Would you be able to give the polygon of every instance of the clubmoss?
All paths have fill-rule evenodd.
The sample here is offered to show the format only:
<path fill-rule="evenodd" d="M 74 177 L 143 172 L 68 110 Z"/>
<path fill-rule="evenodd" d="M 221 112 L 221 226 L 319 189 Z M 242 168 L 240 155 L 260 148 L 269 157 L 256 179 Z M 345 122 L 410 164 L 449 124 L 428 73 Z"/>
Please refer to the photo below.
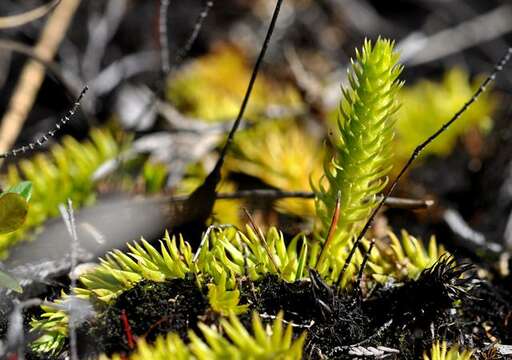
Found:
<path fill-rule="evenodd" d="M 392 144 L 394 133 L 394 115 L 398 109 L 397 93 L 402 85 L 397 78 L 403 69 L 398 63 L 398 55 L 393 49 L 394 45 L 390 40 L 379 39 L 374 43 L 366 40 L 362 51 L 356 50 L 356 58 L 348 75 L 350 87 L 343 90 L 343 98 L 339 107 L 338 127 L 333 135 L 334 152 L 325 156 L 324 171 L 325 184 L 321 181 L 314 185 L 317 198 L 317 216 L 321 224 L 322 233 L 325 239 L 336 209 L 339 205 L 339 216 L 335 218 L 334 231 L 331 241 L 327 245 L 330 258 L 339 258 L 343 250 L 357 233 L 377 203 L 377 195 L 385 186 L 387 182 L 386 174 L 392 169 Z"/>
<path fill-rule="evenodd" d="M 306 130 L 293 121 L 279 121 L 260 124 L 237 135 L 232 151 L 227 160 L 227 169 L 234 172 L 240 172 L 260 179 L 269 186 L 282 190 L 295 191 L 311 191 L 309 178 L 319 179 L 322 171 L 321 160 L 324 154 L 319 140 L 308 134 Z M 304 218 L 313 218 L 315 214 L 314 200 L 294 199 L 284 199 L 276 202 L 276 208 L 279 212 Z"/>
<path fill-rule="evenodd" d="M 455 345 L 449 347 L 446 341 L 437 341 L 432 344 L 432 347 L 429 353 L 425 352 L 423 356 L 423 360 L 467 360 L 474 359 L 473 351 L 467 350 L 460 351 L 459 347 Z"/>
<path fill-rule="evenodd" d="M 479 81 L 470 82 L 468 74 L 459 68 L 454 68 L 445 73 L 440 83 L 427 80 L 423 80 L 412 86 L 403 88 L 400 92 L 399 96 L 402 106 L 398 113 L 396 127 L 397 131 L 396 146 L 396 154 L 399 161 L 404 162 L 416 146 L 436 130 L 460 108 L 472 95 L 479 85 Z M 477 102 L 462 115 L 460 120 L 451 125 L 438 140 L 429 145 L 424 151 L 422 156 L 433 154 L 443 156 L 450 154 L 454 147 L 458 138 L 466 133 L 471 129 L 477 128 L 484 131 L 490 128 L 492 124 L 491 117 L 496 107 L 497 102 L 496 95 L 488 92 L 482 95 Z"/>
<path fill-rule="evenodd" d="M 243 231 L 227 226 L 210 228 L 195 251 L 183 238 L 166 236 L 157 247 L 143 240 L 129 245 L 129 252 L 114 250 L 96 268 L 80 277 L 80 286 L 73 291 L 80 297 L 91 300 L 99 314 L 81 326 L 79 332 L 91 346 L 80 350 L 85 354 L 116 353 L 139 360 L 143 356 L 157 358 L 171 346 L 178 358 L 244 358 L 249 352 L 266 357 L 289 359 L 301 358 L 303 350 L 312 358 L 352 358 L 355 346 L 385 345 L 393 347 L 405 357 L 420 356 L 433 339 L 418 340 L 417 334 L 429 334 L 431 324 L 438 324 L 457 303 L 461 303 L 472 289 L 467 265 L 458 266 L 432 239 L 427 249 L 413 237 L 404 232 L 401 241 L 390 233 L 390 244 L 382 243 L 371 251 L 364 281 L 370 291 L 366 299 L 360 291 L 352 291 L 364 253 L 369 251 L 369 242 L 363 239 L 346 272 L 341 273 L 352 239 L 377 203 L 379 193 L 386 185 L 386 175 L 391 169 L 394 115 L 398 107 L 397 94 L 401 86 L 398 77 L 401 71 L 392 42 L 380 39 L 373 43 L 366 41 L 349 74 L 350 89 L 344 91 L 337 132 L 333 137 L 333 154 L 326 156 L 324 166 L 324 181 L 315 186 L 317 215 L 320 225 L 319 232 L 311 236 L 299 234 L 289 240 L 274 227 L 263 233 L 260 229 L 248 227 Z M 63 333 L 67 319 L 55 313 L 33 323 L 46 332 L 37 344 L 41 348 L 56 352 L 55 343 Z M 252 334 L 249 328 L 249 311 L 261 313 L 252 319 Z M 137 349 L 132 336 L 143 338 Z M 394 287 L 389 277 L 404 282 Z M 268 322 L 273 322 L 268 333 L 262 330 Z M 283 332 L 283 323 L 294 323 Z M 328 235 L 332 224 L 333 235 Z"/>
<path fill-rule="evenodd" d="M 282 314 L 279 314 L 271 325 L 265 327 L 258 313 L 253 313 L 252 324 L 251 328 L 246 328 L 236 316 L 232 315 L 220 322 L 220 327 L 209 327 L 203 324 L 199 324 L 202 337 L 191 331 L 189 332 L 191 343 L 187 345 L 175 334 L 157 338 L 154 345 L 150 345 L 144 340 L 140 341 L 136 352 L 129 357 L 130 360 L 159 359 L 207 360 L 212 359 L 263 359 L 298 360 L 302 358 L 302 351 L 305 338 L 304 334 L 293 340 L 292 325 L 285 326 Z M 124 358 L 120 356 L 114 356 L 111 360 L 119 360 Z M 103 357 L 99 360 L 108 360 Z"/>
<path fill-rule="evenodd" d="M 92 204 L 95 199 L 95 184 L 92 176 L 95 170 L 107 160 L 111 159 L 118 155 L 121 148 L 111 132 L 105 130 L 93 129 L 90 134 L 90 139 L 81 143 L 68 136 L 63 139 L 62 144 L 56 145 L 51 148 L 49 154 L 37 154 L 33 158 L 21 160 L 18 164 L 9 166 L 7 175 L 4 181 L 10 186 L 17 184 L 24 179 L 31 182 L 33 186 L 33 194 L 25 223 L 20 229 L 12 233 L 0 235 L 0 257 L 6 257 L 8 248 L 27 237 L 27 232 L 38 228 L 49 218 L 59 216 L 58 205 L 65 202 L 68 198 L 72 200 L 74 205 L 78 207 Z"/>
<path fill-rule="evenodd" d="M 182 112 L 205 121 L 230 121 L 237 116 L 241 102 L 251 74 L 251 70 L 241 52 L 232 46 L 220 45 L 211 53 L 190 63 L 187 67 L 174 77 L 169 79 L 167 94 L 168 98 Z M 302 107 L 299 94 L 294 88 L 288 85 L 279 85 L 260 73 L 253 89 L 250 103 L 245 115 L 252 120 L 259 118 L 269 109 L 276 106 L 296 108 Z"/>

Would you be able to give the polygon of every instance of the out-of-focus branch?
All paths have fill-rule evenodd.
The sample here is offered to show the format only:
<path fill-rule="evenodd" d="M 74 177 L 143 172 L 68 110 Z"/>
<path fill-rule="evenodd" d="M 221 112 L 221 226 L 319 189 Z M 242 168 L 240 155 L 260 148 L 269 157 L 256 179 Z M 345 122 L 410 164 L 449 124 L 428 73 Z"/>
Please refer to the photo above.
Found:
<path fill-rule="evenodd" d="M 462 51 L 468 48 L 499 37 L 507 33 L 512 31 L 512 5 L 508 4 L 498 7 L 488 12 L 461 23 L 454 27 L 440 31 L 429 36 L 422 33 L 414 33 L 409 36 L 398 44 L 397 48 L 400 52 L 402 62 L 409 65 L 418 65 L 439 59 Z"/>
<path fill-rule="evenodd" d="M 94 14 L 89 21 L 88 26 L 88 43 L 83 57 L 82 68 L 85 80 L 88 82 L 97 76 L 100 72 L 101 61 L 105 53 L 107 46 L 117 31 L 125 13 L 127 8 L 127 0 L 110 0 L 105 7 L 104 15 Z"/>
<path fill-rule="evenodd" d="M 0 29 L 5 29 L 10 28 L 17 27 L 38 19 L 44 16 L 48 13 L 58 4 L 60 0 L 54 0 L 50 2 L 33 9 L 20 14 L 14 15 L 4 16 L 0 17 Z"/>
<path fill-rule="evenodd" d="M 290 191 L 275 189 L 251 189 L 249 190 L 241 190 L 229 193 L 217 193 L 215 197 L 218 200 L 249 199 L 255 199 L 269 201 L 294 198 L 299 199 L 315 199 L 315 193 L 308 191 Z M 392 197 L 388 197 L 385 201 L 386 206 L 397 209 L 414 210 L 427 209 L 434 205 L 434 201 L 427 199 L 415 199 Z M 189 197 L 189 195 L 175 195 L 170 198 L 169 202 L 185 202 Z"/>
<path fill-rule="evenodd" d="M 32 107 L 45 75 L 45 67 L 36 61 L 30 60 L 23 69 L 5 115 L 2 120 L 0 128 L 0 153 L 7 152 L 13 145 L 25 121 L 28 114 Z M 52 60 L 70 24 L 74 14 L 81 0 L 63 0 L 50 16 L 34 49 L 34 53 L 43 60 L 48 61 Z"/>

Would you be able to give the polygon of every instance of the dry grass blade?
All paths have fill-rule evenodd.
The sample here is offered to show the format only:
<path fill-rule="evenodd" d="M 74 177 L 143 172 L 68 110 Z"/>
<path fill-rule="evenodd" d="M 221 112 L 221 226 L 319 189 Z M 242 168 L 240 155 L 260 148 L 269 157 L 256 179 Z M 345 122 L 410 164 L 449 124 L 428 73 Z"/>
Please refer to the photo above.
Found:
<path fill-rule="evenodd" d="M 272 253 L 268 244 L 264 236 L 261 231 L 256 225 L 251 215 L 248 211 L 248 210 L 244 208 L 244 211 L 249 220 L 252 229 L 262 244 L 268 256 L 271 263 L 274 268 L 275 272 L 279 272 L 279 268 Z"/>
<path fill-rule="evenodd" d="M 38 7 L 20 14 L 0 17 L 0 29 L 6 29 L 21 26 L 28 23 L 38 19 L 44 16 L 49 13 L 52 9 L 56 7 L 61 0 L 54 0 Z"/>
<path fill-rule="evenodd" d="M 25 65 L 19 79 L 13 95 L 10 100 L 8 109 L 2 120 L 0 130 L 0 152 L 4 153 L 10 149 L 14 143 L 32 107 L 45 75 L 45 67 L 38 62 L 31 60 Z M 61 0 L 50 17 L 47 22 L 34 49 L 34 53 L 43 60 L 48 61 L 52 60 L 72 20 L 74 14 L 80 3 L 80 0 Z"/>
<path fill-rule="evenodd" d="M 77 252 L 79 248 L 79 242 L 77 234 L 76 224 L 74 214 L 73 207 L 71 199 L 68 199 L 66 207 L 63 203 L 59 205 L 59 210 L 65 223 L 67 229 L 71 238 L 71 273 L 73 273 L 77 265 Z M 74 313 L 70 310 L 69 334 L 70 356 L 71 360 L 78 360 L 77 347 L 77 339 L 75 326 L 72 320 Z M 76 277 L 71 277 L 71 296 L 74 296 L 74 290 L 76 287 Z"/>

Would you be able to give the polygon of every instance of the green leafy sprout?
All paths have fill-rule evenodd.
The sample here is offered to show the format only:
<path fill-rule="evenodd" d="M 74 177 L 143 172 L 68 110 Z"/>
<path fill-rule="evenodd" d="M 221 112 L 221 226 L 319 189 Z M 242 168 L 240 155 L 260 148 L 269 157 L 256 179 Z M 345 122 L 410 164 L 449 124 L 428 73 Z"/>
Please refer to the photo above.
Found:
<path fill-rule="evenodd" d="M 196 253 L 181 236 L 166 235 L 156 247 L 144 240 L 128 245 L 129 251 L 112 250 L 94 269 L 80 276 L 80 286 L 74 289 L 75 296 L 91 300 L 100 310 L 143 279 L 160 282 L 192 276 L 200 289 L 207 289 L 210 309 L 221 316 L 220 323 L 228 338 L 205 325 L 200 326 L 204 338 L 189 334 L 190 344 L 186 345 L 176 334 L 159 338 L 154 346 L 141 342 L 138 350 L 132 355 L 135 360 L 151 354 L 152 359 L 173 346 L 177 358 L 224 358 L 232 353 L 235 358 L 243 358 L 249 349 L 255 354 L 265 349 L 267 338 L 260 322 L 253 320 L 254 339 L 239 323 L 235 316 L 248 310 L 247 304 L 241 304 L 237 280 L 243 278 L 255 281 L 269 275 L 275 275 L 290 283 L 308 278 L 308 268 L 315 268 L 323 279 L 332 284 L 338 280 L 353 238 L 376 205 L 379 193 L 384 187 L 391 167 L 394 115 L 398 109 L 397 94 L 402 84 L 398 79 L 402 67 L 397 64 L 398 56 L 393 50 L 393 42 L 379 38 L 374 44 L 366 40 L 361 52 L 357 51 L 349 76 L 350 88 L 343 90 L 344 97 L 340 105 L 340 114 L 336 134 L 333 138 L 333 153 L 325 158 L 323 179 L 317 184 L 311 183 L 317 196 L 316 205 L 320 233 L 312 238 L 300 233 L 287 243 L 281 232 L 272 227 L 264 234 L 260 229 L 248 227 L 243 232 L 232 227 L 210 228 Z M 385 282 L 391 276 L 401 279 L 414 278 L 441 256 L 444 250 L 432 239 L 427 249 L 414 237 L 403 232 L 401 241 L 390 233 L 391 246 L 386 251 L 376 246 L 371 250 L 366 271 L 374 281 Z M 43 330 L 43 335 L 32 344 L 36 350 L 56 353 L 62 349 L 67 333 L 68 316 L 60 310 L 47 309 L 42 318 L 32 320 L 32 329 Z M 268 349 L 276 357 L 286 359 L 300 358 L 302 352 L 303 336 L 292 342 L 289 327 L 282 336 L 281 317 L 274 324 L 276 339 Z M 344 287 L 354 282 L 358 269 L 356 264 L 362 262 L 363 255 L 358 249 L 348 269 L 343 275 L 341 286 Z M 335 229 L 333 238 L 327 237 L 328 229 L 334 220 Z M 369 242 L 363 239 L 362 246 L 369 250 Z M 333 216 L 339 203 L 340 217 Z M 321 254 L 327 249 L 326 256 L 322 259 Z"/>

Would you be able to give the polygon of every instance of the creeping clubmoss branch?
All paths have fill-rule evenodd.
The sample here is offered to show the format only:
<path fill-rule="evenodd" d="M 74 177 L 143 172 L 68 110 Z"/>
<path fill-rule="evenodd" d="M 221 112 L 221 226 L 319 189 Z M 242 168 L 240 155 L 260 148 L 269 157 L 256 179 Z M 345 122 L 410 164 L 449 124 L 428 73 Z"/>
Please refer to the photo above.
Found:
<path fill-rule="evenodd" d="M 281 190 L 293 190 L 298 191 L 310 189 L 309 177 L 318 178 L 322 172 L 321 162 L 322 154 L 320 142 L 309 134 L 295 122 L 287 121 L 278 122 L 267 122 L 256 126 L 239 134 L 235 141 L 232 154 L 227 160 L 226 166 L 230 171 L 243 173 L 259 178 L 267 184 Z M 314 216 L 314 205 L 313 200 L 284 199 L 276 202 L 276 208 L 279 212 L 305 218 Z"/>
<path fill-rule="evenodd" d="M 509 47 L 506 52 L 495 66 L 493 71 L 481 84 L 470 99 L 446 122 L 441 125 L 436 131 L 415 148 L 410 157 L 401 169 L 381 199 L 374 208 L 356 239 L 355 244 L 352 246 L 351 251 L 345 263 L 343 273 L 348 267 L 360 241 L 361 241 L 371 226 L 375 217 L 384 204 L 386 200 L 390 197 L 403 176 L 422 152 L 426 148 L 462 116 L 477 100 L 486 90 L 508 63 L 512 57 L 512 47 Z"/>

